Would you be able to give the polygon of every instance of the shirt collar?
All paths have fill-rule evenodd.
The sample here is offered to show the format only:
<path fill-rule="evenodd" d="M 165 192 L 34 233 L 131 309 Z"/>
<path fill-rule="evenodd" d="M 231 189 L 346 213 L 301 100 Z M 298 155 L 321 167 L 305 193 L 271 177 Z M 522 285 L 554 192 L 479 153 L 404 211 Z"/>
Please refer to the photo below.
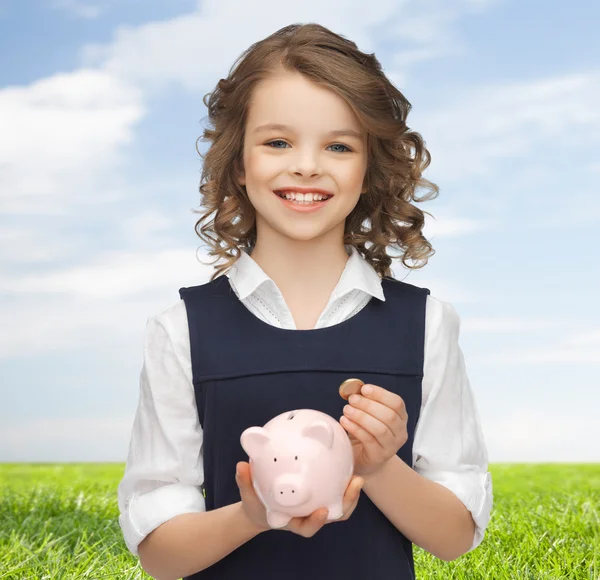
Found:
<path fill-rule="evenodd" d="M 385 300 L 380 277 L 376 271 L 360 254 L 354 246 L 346 245 L 346 251 L 350 253 L 349 258 L 331 297 L 332 301 L 356 289 L 361 290 L 385 302 Z M 276 288 L 274 281 L 269 277 L 249 254 L 245 247 L 240 256 L 227 273 L 228 277 L 240 300 L 244 300 L 260 286 L 266 284 Z"/>

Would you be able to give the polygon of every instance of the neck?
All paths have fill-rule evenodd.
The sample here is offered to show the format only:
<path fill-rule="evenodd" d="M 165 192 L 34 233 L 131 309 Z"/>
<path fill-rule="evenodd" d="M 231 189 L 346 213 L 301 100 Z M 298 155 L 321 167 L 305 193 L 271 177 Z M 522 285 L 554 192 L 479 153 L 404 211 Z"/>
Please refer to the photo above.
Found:
<path fill-rule="evenodd" d="M 278 237 L 278 239 L 267 240 L 263 237 L 258 239 L 250 255 L 260 267 L 275 283 L 285 297 L 300 298 L 318 298 L 324 295 L 329 296 L 339 280 L 349 258 L 343 243 L 340 239 L 334 243 L 330 240 L 319 239 L 307 241 L 300 241 Z"/>

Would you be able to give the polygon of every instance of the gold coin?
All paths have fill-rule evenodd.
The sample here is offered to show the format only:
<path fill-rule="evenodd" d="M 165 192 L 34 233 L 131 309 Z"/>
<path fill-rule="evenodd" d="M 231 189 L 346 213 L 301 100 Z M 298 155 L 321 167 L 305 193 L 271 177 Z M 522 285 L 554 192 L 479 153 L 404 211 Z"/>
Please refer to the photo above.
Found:
<path fill-rule="evenodd" d="M 357 378 L 351 378 L 346 380 L 341 384 L 339 388 L 339 395 L 347 401 L 352 394 L 358 394 L 361 388 L 364 384 L 364 382 Z"/>

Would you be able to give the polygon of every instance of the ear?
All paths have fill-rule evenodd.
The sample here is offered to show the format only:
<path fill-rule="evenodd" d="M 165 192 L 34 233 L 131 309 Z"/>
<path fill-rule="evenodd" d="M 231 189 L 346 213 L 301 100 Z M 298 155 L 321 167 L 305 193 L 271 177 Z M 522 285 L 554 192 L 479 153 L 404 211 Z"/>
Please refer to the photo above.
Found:
<path fill-rule="evenodd" d="M 271 439 L 263 427 L 250 427 L 242 433 L 240 440 L 242 447 L 249 457 L 256 457 L 262 449 Z"/>
<path fill-rule="evenodd" d="M 330 449 L 333 445 L 333 431 L 331 425 L 330 425 L 324 421 L 318 420 L 302 428 L 301 435 L 315 440 L 320 443 L 328 449 Z"/>
<path fill-rule="evenodd" d="M 246 184 L 245 171 L 243 167 L 241 167 L 237 159 L 234 165 L 234 170 L 237 176 L 237 181 L 239 185 L 245 186 Z"/>

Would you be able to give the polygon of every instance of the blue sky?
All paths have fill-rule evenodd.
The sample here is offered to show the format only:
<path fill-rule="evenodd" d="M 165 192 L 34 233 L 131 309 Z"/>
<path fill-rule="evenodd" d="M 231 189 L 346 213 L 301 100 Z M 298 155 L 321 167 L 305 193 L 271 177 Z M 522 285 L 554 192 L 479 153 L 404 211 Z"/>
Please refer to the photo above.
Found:
<path fill-rule="evenodd" d="M 178 288 L 207 282 L 212 271 L 195 259 L 204 249 L 193 229 L 199 202 L 201 160 L 194 149 L 208 113 L 202 101 L 247 46 L 292 22 L 317 22 L 355 41 L 362 50 L 376 53 L 386 73 L 413 105 L 407 125 L 421 133 L 433 158 L 425 176 L 440 186 L 440 198 L 418 206 L 434 215 L 424 230 L 437 252 L 423 270 L 409 272 L 396 265 L 396 278 L 430 289 L 433 295 L 453 304 L 462 319 L 460 342 L 479 409 L 491 461 L 600 461 L 600 319 L 599 296 L 600 154 L 600 50 L 596 36 L 600 5 L 595 2 L 528 2 L 483 0 L 371 1 L 367 7 L 356 0 L 292 3 L 229 0 L 153 2 L 0 1 L 0 135 L 0 321 L 0 461 L 125 461 L 137 401 L 145 320 L 179 300 Z"/>

